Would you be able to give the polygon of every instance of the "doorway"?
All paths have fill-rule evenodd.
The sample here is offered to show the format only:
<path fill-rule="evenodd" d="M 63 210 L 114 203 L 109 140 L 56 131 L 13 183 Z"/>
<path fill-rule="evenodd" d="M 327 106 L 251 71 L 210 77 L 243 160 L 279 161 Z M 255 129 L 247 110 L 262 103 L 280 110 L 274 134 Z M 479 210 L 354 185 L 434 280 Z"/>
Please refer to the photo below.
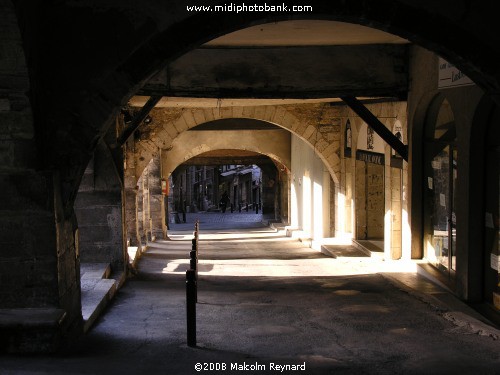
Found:
<path fill-rule="evenodd" d="M 356 238 L 360 240 L 383 241 L 384 235 L 384 209 L 385 205 L 384 192 L 384 165 L 377 164 L 358 160 L 356 160 Z"/>
<path fill-rule="evenodd" d="M 500 236 L 500 221 L 499 217 L 500 207 L 500 131 L 498 124 L 500 120 L 500 111 L 495 110 L 490 122 L 488 131 L 484 166 L 485 164 L 485 188 L 484 195 L 485 199 L 484 228 L 484 249 L 483 256 L 484 294 L 483 298 L 485 302 L 491 303 L 498 309 L 500 309 L 500 252 L 499 248 Z"/>

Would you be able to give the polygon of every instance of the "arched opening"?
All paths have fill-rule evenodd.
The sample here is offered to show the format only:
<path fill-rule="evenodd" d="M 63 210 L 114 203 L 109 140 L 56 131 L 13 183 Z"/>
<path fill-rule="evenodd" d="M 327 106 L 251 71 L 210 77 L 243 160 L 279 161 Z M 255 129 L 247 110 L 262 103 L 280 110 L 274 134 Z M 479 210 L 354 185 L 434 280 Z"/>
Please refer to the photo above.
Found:
<path fill-rule="evenodd" d="M 218 222 L 228 228 L 234 223 L 235 227 L 242 223 L 263 223 L 287 221 L 288 213 L 288 191 L 289 169 L 277 160 L 273 160 L 267 156 L 256 152 L 240 149 L 215 149 L 201 153 L 177 165 L 174 170 L 168 177 L 169 182 L 168 207 L 166 215 L 170 229 L 175 230 L 185 227 L 183 224 L 187 223 L 190 229 L 194 220 L 199 219 L 203 223 L 208 222 L 213 229 Z"/>
<path fill-rule="evenodd" d="M 500 204 L 499 200 L 500 194 L 500 133 L 498 124 L 500 120 L 500 112 L 495 105 L 487 124 L 486 143 L 484 155 L 484 213 L 484 231 L 483 235 L 484 249 L 482 256 L 483 282 L 483 301 L 497 309 L 500 309 L 500 252 L 499 248 L 500 236 L 500 224 L 499 220 Z"/>
<path fill-rule="evenodd" d="M 75 234 L 78 242 L 79 272 L 81 284 L 81 301 L 84 333 L 88 331 L 95 322 L 99 314 L 113 297 L 117 289 L 125 281 L 127 261 L 126 242 L 124 230 L 123 194 L 123 182 L 119 171 L 105 142 L 101 140 L 96 148 L 83 176 L 75 201 L 74 208 L 79 231 Z"/>
<path fill-rule="evenodd" d="M 428 112 L 426 126 L 425 172 L 426 196 L 425 213 L 426 243 L 427 258 L 438 268 L 451 278 L 455 275 L 456 269 L 457 227 L 456 207 L 458 202 L 456 192 L 458 172 L 458 153 L 456 143 L 456 131 L 454 114 L 449 102 L 444 96 L 438 96 L 431 104 Z"/>
<path fill-rule="evenodd" d="M 361 240 L 369 240 L 375 243 L 383 250 L 385 204 L 384 179 L 385 153 L 383 140 L 364 122 L 359 131 L 358 135 L 356 157 L 356 189 L 355 193 L 356 199 L 356 239 Z"/>

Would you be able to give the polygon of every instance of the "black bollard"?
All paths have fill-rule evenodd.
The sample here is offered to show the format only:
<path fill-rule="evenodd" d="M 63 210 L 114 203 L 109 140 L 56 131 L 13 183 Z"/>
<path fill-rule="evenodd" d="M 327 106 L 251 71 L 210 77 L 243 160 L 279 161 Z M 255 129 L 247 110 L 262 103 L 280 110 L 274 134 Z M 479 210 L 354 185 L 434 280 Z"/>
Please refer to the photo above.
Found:
<path fill-rule="evenodd" d="M 233 203 L 231 203 L 231 213 L 233 213 L 234 209 Z"/>
<path fill-rule="evenodd" d="M 186 270 L 186 301 L 187 323 L 187 342 L 188 346 L 195 347 L 196 345 L 196 279 L 194 270 L 190 269 L 191 270 Z"/>
<path fill-rule="evenodd" d="M 238 206 L 239 211 L 241 214 L 242 207 L 241 203 L 239 203 Z"/>
<path fill-rule="evenodd" d="M 195 251 L 195 257 L 197 261 L 198 259 L 198 241 L 196 235 L 195 238 L 192 239 L 192 250 Z"/>
<path fill-rule="evenodd" d="M 259 206 L 257 203 L 255 206 L 255 213 L 258 214 L 259 210 Z"/>
<path fill-rule="evenodd" d="M 194 270 L 195 272 L 197 269 L 197 263 L 196 254 L 196 250 L 191 250 L 190 253 L 190 269 Z"/>

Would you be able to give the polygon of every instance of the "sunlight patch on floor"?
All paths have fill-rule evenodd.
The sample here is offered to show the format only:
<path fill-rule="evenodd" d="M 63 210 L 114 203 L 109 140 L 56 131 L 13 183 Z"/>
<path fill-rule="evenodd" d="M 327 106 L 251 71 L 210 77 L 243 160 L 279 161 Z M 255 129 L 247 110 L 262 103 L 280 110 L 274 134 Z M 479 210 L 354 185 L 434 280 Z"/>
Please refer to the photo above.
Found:
<path fill-rule="evenodd" d="M 253 259 L 200 260 L 198 264 L 199 275 L 204 276 L 252 277 L 303 277 L 326 276 L 344 276 L 353 275 L 374 274 L 382 272 L 395 272 L 399 273 L 404 272 L 417 272 L 416 263 L 412 262 L 388 262 L 377 260 L 367 259 L 353 261 L 351 260 L 327 259 L 323 258 L 317 259 L 284 260 L 266 259 Z M 184 274 L 186 270 L 181 270 L 181 265 L 186 265 L 186 259 L 178 259 L 169 261 L 168 265 L 162 270 L 162 274 Z"/>

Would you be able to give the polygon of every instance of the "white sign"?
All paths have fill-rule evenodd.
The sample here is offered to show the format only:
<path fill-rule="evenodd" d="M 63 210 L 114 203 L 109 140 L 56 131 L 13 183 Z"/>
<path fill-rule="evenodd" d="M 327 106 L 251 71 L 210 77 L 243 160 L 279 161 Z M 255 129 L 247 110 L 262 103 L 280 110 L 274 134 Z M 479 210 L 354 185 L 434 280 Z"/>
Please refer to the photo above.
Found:
<path fill-rule="evenodd" d="M 485 215 L 485 226 L 488 228 L 494 229 L 494 226 L 493 217 L 492 213 L 486 212 Z"/>
<path fill-rule="evenodd" d="M 393 126 L 393 133 L 396 137 L 396 138 L 403 143 L 403 127 L 400 121 L 398 120 L 396 120 Z M 392 155 L 395 156 L 397 155 L 395 150 L 393 148 L 392 153 Z"/>
<path fill-rule="evenodd" d="M 440 193 L 440 205 L 444 207 L 446 207 L 446 198 L 445 194 Z"/>
<path fill-rule="evenodd" d="M 376 133 L 365 123 L 363 123 L 360 128 L 358 136 L 357 145 L 357 150 L 367 151 L 380 154 L 384 154 L 384 148 L 385 144 L 382 138 Z"/>
<path fill-rule="evenodd" d="M 463 86 L 474 85 L 474 82 L 470 79 L 462 72 L 452 64 L 448 62 L 440 57 L 438 64 L 439 72 L 438 87 L 439 89 L 444 88 L 459 87 Z"/>
<path fill-rule="evenodd" d="M 491 268 L 497 271 L 499 271 L 500 269 L 500 258 L 498 255 L 491 253 Z"/>

